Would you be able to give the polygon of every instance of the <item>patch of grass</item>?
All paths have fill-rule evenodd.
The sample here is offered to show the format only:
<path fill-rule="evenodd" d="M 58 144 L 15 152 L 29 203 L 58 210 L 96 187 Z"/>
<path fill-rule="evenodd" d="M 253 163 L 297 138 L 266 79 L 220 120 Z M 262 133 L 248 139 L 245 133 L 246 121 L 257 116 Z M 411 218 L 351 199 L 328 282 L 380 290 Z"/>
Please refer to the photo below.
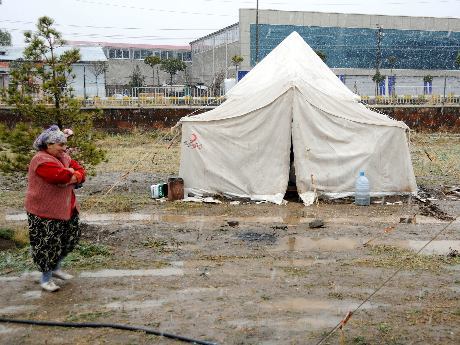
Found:
<path fill-rule="evenodd" d="M 377 327 L 378 331 L 383 334 L 388 334 L 392 329 L 390 325 L 386 323 L 380 323 Z"/>
<path fill-rule="evenodd" d="M 156 251 L 160 253 L 164 253 L 173 252 L 179 249 L 181 242 L 177 241 L 173 239 L 169 240 L 169 241 L 161 239 L 155 239 L 149 238 L 146 240 L 141 242 L 142 245 L 149 248 L 153 249 Z"/>
<path fill-rule="evenodd" d="M 357 265 L 386 268 L 398 268 L 402 266 L 404 269 L 411 270 L 422 270 L 437 271 L 445 265 L 455 265 L 460 264 L 460 257 L 450 257 L 438 255 L 425 255 L 421 254 L 415 255 L 415 252 L 408 250 L 386 245 L 376 245 L 371 247 L 371 257 L 367 258 L 354 260 L 353 264 Z"/>
<path fill-rule="evenodd" d="M 76 246 L 76 247 L 72 253 L 71 253 L 64 259 L 63 264 L 64 267 L 90 269 L 92 269 L 106 266 L 108 263 L 112 254 L 110 248 L 104 245 L 83 242 Z"/>
<path fill-rule="evenodd" d="M 16 273 L 32 270 L 35 268 L 32 258 L 30 254 L 29 247 L 25 247 L 20 249 L 13 249 L 4 251 L 0 251 L 0 275 L 1 275 L 13 272 Z"/>
<path fill-rule="evenodd" d="M 89 196 L 89 197 L 80 198 L 80 202 L 82 210 L 86 211 L 97 212 L 112 212 L 114 213 L 131 212 L 142 206 L 150 203 L 150 200 L 147 195 L 123 194 L 119 194 L 111 193 L 106 195 Z"/>
<path fill-rule="evenodd" d="M 0 228 L 0 238 L 3 239 L 13 241 L 14 243 L 17 248 L 22 248 L 28 245 L 29 244 L 29 240 L 28 229 L 25 227 L 18 227 L 16 228 Z"/>
<path fill-rule="evenodd" d="M 12 229 L 6 228 L 0 228 L 0 238 L 8 240 L 12 240 L 14 232 Z"/>
<path fill-rule="evenodd" d="M 168 203 L 165 207 L 165 211 L 172 210 L 172 211 L 185 210 L 196 209 L 200 209 L 207 206 L 205 203 L 187 202 L 171 202 L 173 203 Z"/>
<path fill-rule="evenodd" d="M 176 139 L 171 147 L 169 147 L 171 140 L 174 135 L 169 130 L 155 130 L 144 132 L 135 131 L 128 134 L 109 135 L 97 143 L 108 150 L 106 162 L 101 164 L 97 167 L 97 172 L 110 172 L 131 171 L 135 165 L 135 171 L 173 175 L 177 175 L 179 170 L 180 152 L 180 134 Z"/>
<path fill-rule="evenodd" d="M 328 297 L 336 299 L 343 300 L 344 298 L 343 294 L 339 292 L 330 292 L 328 295 Z"/>
<path fill-rule="evenodd" d="M 24 199 L 25 195 L 24 191 L 0 191 L 0 203 L 4 209 L 5 208 L 22 209 L 24 206 Z"/>
<path fill-rule="evenodd" d="M 290 275 L 293 276 L 303 277 L 308 275 L 309 273 L 307 269 L 302 267 L 281 267 L 281 268 L 285 273 Z"/>
<path fill-rule="evenodd" d="M 411 137 L 411 153 L 414 172 L 418 183 L 428 186 L 439 186 L 439 184 L 449 185 L 457 183 L 460 179 L 460 137 L 458 134 L 446 133 L 436 133 L 432 134 L 420 133 L 414 133 Z"/>
<path fill-rule="evenodd" d="M 366 341 L 365 337 L 361 336 L 357 336 L 352 339 L 352 344 L 355 345 L 370 345 L 370 343 Z"/>
<path fill-rule="evenodd" d="M 15 229 L 14 234 L 12 239 L 15 243 L 17 247 L 22 248 L 29 245 L 29 231 L 27 227 L 20 227 Z"/>

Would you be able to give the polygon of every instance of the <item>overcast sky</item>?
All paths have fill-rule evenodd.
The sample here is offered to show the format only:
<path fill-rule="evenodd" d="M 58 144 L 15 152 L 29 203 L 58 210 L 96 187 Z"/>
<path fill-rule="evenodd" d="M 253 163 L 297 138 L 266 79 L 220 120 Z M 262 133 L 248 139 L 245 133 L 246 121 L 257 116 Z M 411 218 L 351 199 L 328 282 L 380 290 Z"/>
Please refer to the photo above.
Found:
<path fill-rule="evenodd" d="M 238 8 L 256 8 L 256 0 L 170 0 L 166 1 L 138 0 L 0 0 L 0 28 L 9 31 L 12 35 L 14 45 L 23 45 L 23 30 L 34 30 L 37 19 L 45 14 L 55 20 L 57 29 L 62 33 L 65 39 L 72 40 L 159 44 L 188 45 L 189 42 L 232 24 L 238 23 Z M 268 9 L 371 14 L 446 17 L 460 18 L 460 0 L 309 0 L 259 0 L 259 9 Z"/>

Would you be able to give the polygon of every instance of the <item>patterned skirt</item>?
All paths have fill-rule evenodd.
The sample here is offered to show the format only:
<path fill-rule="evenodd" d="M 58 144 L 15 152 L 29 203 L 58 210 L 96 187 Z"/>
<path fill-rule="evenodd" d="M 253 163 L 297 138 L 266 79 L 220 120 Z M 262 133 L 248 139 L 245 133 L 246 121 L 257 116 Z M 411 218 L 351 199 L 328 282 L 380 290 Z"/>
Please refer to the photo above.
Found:
<path fill-rule="evenodd" d="M 28 219 L 30 243 L 32 251 L 32 257 L 34 262 L 39 268 L 41 272 L 44 272 L 56 269 L 59 262 L 74 249 L 79 240 L 81 233 L 79 225 L 79 217 L 78 212 L 74 212 L 72 218 L 68 221 L 42 218 L 27 212 Z"/>

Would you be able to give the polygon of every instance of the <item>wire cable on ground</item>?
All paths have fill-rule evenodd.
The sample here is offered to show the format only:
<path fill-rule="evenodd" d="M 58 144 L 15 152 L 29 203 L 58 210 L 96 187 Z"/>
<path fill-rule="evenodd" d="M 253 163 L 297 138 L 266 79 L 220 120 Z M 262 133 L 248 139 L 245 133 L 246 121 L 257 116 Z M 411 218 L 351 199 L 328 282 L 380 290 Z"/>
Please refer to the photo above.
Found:
<path fill-rule="evenodd" d="M 147 334 L 151 334 L 194 344 L 207 345 L 217 345 L 217 343 L 200 340 L 195 339 L 173 334 L 159 331 L 152 329 L 144 327 L 136 326 L 131 326 L 119 324 L 103 323 L 80 323 L 64 322 L 44 321 L 30 320 L 12 319 L 0 317 L 0 322 L 13 323 L 34 325 L 43 326 L 56 326 L 61 327 L 84 328 L 110 328 L 123 330 L 136 331 L 142 331 Z"/>
<path fill-rule="evenodd" d="M 31 320 L 13 319 L 0 317 L 0 322 L 10 323 L 25 324 L 44 326 L 70 327 L 77 328 L 109 328 L 132 331 L 142 331 L 147 334 L 151 334 L 190 343 L 204 345 L 217 345 L 217 343 L 203 341 L 159 331 L 145 327 L 135 326 L 130 326 L 121 324 L 101 323 L 79 323 L 61 322 L 49 321 Z M 141 158 L 134 163 L 131 169 L 121 175 L 121 177 L 114 182 L 102 196 L 105 197 L 121 182 L 127 178 L 129 174 L 135 170 L 141 162 L 145 160 L 152 152 L 146 152 Z M 156 144 L 164 140 L 169 133 L 165 133 L 153 143 Z M 90 204 L 89 211 L 91 211 L 101 200 L 101 198 Z M 174 139 L 179 135 L 179 131 L 170 141 L 172 142 L 168 146 L 168 150 L 172 145 Z M 196 110 L 185 116 L 189 116 L 201 109 L 197 108 Z M 172 128 L 173 129 L 177 129 L 179 122 Z"/>
<path fill-rule="evenodd" d="M 352 311 L 349 311 L 343 320 L 342 320 L 318 342 L 314 345 L 320 345 L 325 341 L 335 332 L 339 329 L 342 329 L 343 327 L 354 314 L 356 312 L 377 293 L 404 268 L 404 264 L 403 264 L 392 274 L 377 288 L 362 302 Z M 415 253 L 414 258 L 421 252 L 433 241 L 453 223 L 459 216 L 456 216 L 446 225 L 433 237 L 421 248 Z"/>

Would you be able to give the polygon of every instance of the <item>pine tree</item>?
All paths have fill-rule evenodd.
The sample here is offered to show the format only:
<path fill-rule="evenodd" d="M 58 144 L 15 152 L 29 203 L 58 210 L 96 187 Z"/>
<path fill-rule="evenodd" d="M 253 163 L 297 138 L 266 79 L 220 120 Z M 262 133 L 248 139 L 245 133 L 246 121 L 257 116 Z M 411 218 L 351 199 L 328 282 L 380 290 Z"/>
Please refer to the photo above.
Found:
<path fill-rule="evenodd" d="M 12 64 L 9 87 L 3 96 L 8 104 L 12 105 L 20 121 L 12 128 L 8 128 L 4 125 L 0 126 L 0 161 L 0 172 L 7 173 L 25 173 L 30 159 L 34 153 L 32 146 L 33 139 L 41 130 L 55 124 L 62 128 L 72 128 L 74 133 L 69 142 L 69 146 L 77 148 L 72 156 L 81 162 L 91 172 L 95 166 L 105 158 L 105 152 L 101 149 L 96 147 L 95 142 L 97 135 L 93 127 L 93 121 L 99 114 L 81 111 L 81 103 L 72 96 L 71 82 L 75 77 L 72 73 L 72 65 L 81 59 L 78 49 L 72 49 L 61 52 L 57 49 L 65 44 L 60 33 L 53 28 L 53 20 L 47 16 L 38 18 L 37 31 L 24 33 L 27 45 L 23 53 L 23 58 Z"/>

